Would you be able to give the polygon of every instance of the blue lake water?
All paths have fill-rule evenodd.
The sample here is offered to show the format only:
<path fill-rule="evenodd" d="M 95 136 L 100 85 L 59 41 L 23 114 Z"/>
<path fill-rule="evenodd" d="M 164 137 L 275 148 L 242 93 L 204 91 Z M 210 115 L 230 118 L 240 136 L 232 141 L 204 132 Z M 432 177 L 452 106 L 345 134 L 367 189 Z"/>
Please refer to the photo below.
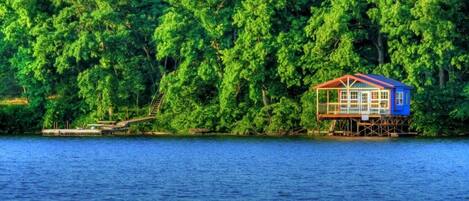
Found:
<path fill-rule="evenodd" d="M 263 200 L 469 200 L 469 139 L 399 139 L 372 141 L 342 141 L 296 138 L 209 137 L 187 137 L 173 138 L 169 137 L 139 138 L 100 137 L 94 138 L 61 138 L 0 136 L 0 200 Z"/>

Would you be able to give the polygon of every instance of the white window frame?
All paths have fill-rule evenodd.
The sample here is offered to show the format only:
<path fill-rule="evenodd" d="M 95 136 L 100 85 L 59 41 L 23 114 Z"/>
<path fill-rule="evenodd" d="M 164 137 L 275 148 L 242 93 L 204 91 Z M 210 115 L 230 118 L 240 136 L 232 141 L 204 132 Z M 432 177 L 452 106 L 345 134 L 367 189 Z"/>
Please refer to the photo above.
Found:
<path fill-rule="evenodd" d="M 374 100 L 379 100 L 380 98 L 380 93 L 377 91 L 371 91 L 371 95 L 370 93 L 371 97 L 371 99 Z M 373 95 L 377 95 L 374 97 L 373 99 Z"/>
<path fill-rule="evenodd" d="M 341 99 L 340 97 L 341 101 L 347 101 L 348 95 L 347 96 L 347 91 L 341 91 Z"/>
<path fill-rule="evenodd" d="M 399 92 L 401 91 L 397 92 L 396 93 L 396 105 L 403 105 L 404 103 L 404 92 Z"/>
<path fill-rule="evenodd" d="M 358 100 L 358 91 L 351 91 L 350 94 L 350 100 Z M 352 95 L 352 94 L 356 96 L 354 98 Z"/>
<path fill-rule="evenodd" d="M 381 92 L 380 96 L 382 100 L 388 100 L 389 96 L 388 91 L 381 91 Z"/>
<path fill-rule="evenodd" d="M 359 97 L 359 92 L 357 91 L 350 91 L 349 96 L 350 105 L 350 109 L 359 109 L 359 101 L 358 103 Z"/>

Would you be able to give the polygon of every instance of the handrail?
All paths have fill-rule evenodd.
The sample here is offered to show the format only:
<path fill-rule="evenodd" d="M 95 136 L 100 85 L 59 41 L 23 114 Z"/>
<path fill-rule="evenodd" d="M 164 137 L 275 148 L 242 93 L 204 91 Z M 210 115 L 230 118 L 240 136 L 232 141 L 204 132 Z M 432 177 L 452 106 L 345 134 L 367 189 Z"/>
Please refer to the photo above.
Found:
<path fill-rule="evenodd" d="M 319 103 L 318 105 L 318 109 L 317 113 L 320 114 L 388 114 L 390 113 L 390 109 L 388 107 L 387 102 L 375 103 L 370 102 L 368 103 L 339 103 L 335 102 L 333 103 Z"/>

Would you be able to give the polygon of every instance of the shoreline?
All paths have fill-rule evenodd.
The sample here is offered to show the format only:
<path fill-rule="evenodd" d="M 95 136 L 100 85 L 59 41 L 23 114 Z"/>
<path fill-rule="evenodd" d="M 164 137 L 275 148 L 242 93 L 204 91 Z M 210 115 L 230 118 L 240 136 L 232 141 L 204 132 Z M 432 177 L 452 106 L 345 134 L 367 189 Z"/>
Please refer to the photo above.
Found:
<path fill-rule="evenodd" d="M 306 133 L 297 134 L 293 135 L 283 135 L 261 134 L 245 135 L 234 133 L 228 133 L 214 132 L 190 134 L 191 133 L 176 133 L 156 131 L 145 132 L 135 133 L 124 133 L 102 134 L 69 135 L 45 135 L 39 131 L 32 132 L 22 132 L 21 134 L 13 133 L 0 133 L 0 137 L 3 136 L 25 136 L 48 137 L 115 137 L 250 137 L 273 138 L 298 138 L 313 139 L 336 140 L 344 141 L 363 140 L 381 140 L 401 138 L 422 139 L 440 139 L 463 138 L 468 138 L 469 134 L 454 135 L 444 136 L 424 136 L 426 135 L 408 136 L 395 137 L 387 136 L 337 136 L 321 135 L 313 135 Z"/>

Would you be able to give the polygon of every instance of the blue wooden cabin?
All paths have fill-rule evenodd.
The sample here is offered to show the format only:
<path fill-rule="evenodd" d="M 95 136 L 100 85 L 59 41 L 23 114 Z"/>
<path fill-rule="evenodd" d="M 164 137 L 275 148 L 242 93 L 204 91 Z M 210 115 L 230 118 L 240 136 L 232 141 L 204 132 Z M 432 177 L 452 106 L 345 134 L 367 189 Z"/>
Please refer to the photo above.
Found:
<path fill-rule="evenodd" d="M 384 115 L 389 116 L 406 116 L 410 115 L 411 87 L 403 83 L 380 75 L 372 74 L 356 74 L 354 75 L 346 75 L 315 86 L 317 97 L 317 116 L 319 119 L 324 118 L 334 119 L 335 118 L 359 118 L 365 115 L 367 118 L 380 117 Z"/>

